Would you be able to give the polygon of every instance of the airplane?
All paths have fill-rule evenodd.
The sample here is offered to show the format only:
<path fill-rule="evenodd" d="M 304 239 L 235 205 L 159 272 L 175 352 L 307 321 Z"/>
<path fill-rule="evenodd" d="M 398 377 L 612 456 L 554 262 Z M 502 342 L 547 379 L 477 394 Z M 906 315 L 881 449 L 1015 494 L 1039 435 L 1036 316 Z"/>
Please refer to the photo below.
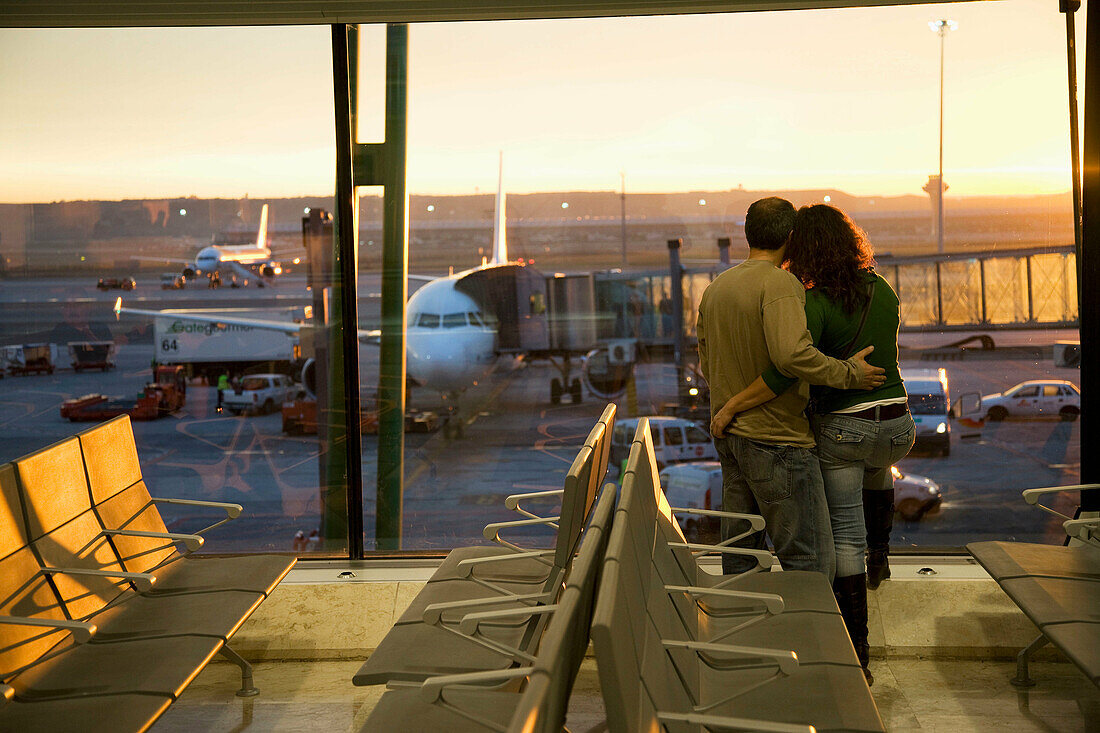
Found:
<path fill-rule="evenodd" d="M 427 281 L 409 297 L 406 307 L 407 375 L 414 384 L 435 390 L 453 399 L 484 376 L 497 362 L 496 342 L 497 330 L 475 300 L 455 287 L 462 278 L 471 273 L 516 265 L 508 262 L 505 222 L 505 199 L 502 182 L 498 186 L 495 216 L 492 257 L 477 268 L 436 278 L 412 275 L 410 279 Z M 254 327 L 296 334 L 309 325 L 265 321 L 257 319 L 217 316 L 217 323 Z M 195 261 L 197 268 L 206 271 L 210 266 L 204 258 L 221 257 L 222 249 L 208 246 Z M 114 307 L 116 316 L 122 313 L 153 316 L 163 315 L 158 311 L 123 307 L 120 297 Z M 213 319 L 209 316 L 173 312 L 172 318 L 209 323 Z M 359 340 L 376 343 L 381 333 L 377 330 L 358 330 Z M 266 204 L 261 217 L 261 245 L 267 213 Z M 306 370 L 313 366 L 307 362 Z"/>
<path fill-rule="evenodd" d="M 494 368 L 501 355 L 548 360 L 561 374 L 550 383 L 551 402 L 556 405 L 564 395 L 570 395 L 574 403 L 581 401 L 584 387 L 599 398 L 612 398 L 622 392 L 633 368 L 633 356 L 626 365 L 617 362 L 610 347 L 571 349 L 551 349 L 545 311 L 546 278 L 527 266 L 508 261 L 506 230 L 506 206 L 503 185 L 503 161 L 501 157 L 495 210 L 492 255 L 475 268 L 439 277 L 409 275 L 411 279 L 426 282 L 409 297 L 406 306 L 406 376 L 414 385 L 439 392 L 457 413 L 461 394 L 486 376 Z M 173 319 L 260 328 L 287 333 L 300 333 L 308 324 L 276 322 L 241 317 L 209 316 L 172 312 Z M 114 308 L 115 314 L 162 315 L 159 311 L 123 307 L 119 297 Z M 358 330 L 359 341 L 377 344 L 382 333 L 378 330 Z M 315 364 L 310 358 L 303 367 L 302 382 L 309 387 Z M 581 378 L 572 377 L 573 356 L 581 356 Z"/>
<path fill-rule="evenodd" d="M 259 288 L 273 282 L 275 277 L 282 273 L 281 265 L 272 259 L 272 253 L 267 243 L 268 205 L 264 203 L 261 213 L 257 236 L 254 243 L 241 245 L 215 244 L 204 247 L 197 254 L 194 260 L 170 258 L 136 257 L 134 259 L 162 262 L 168 261 L 183 264 L 183 275 L 189 279 L 201 273 L 211 278 L 212 283 L 220 281 L 220 274 L 216 280 L 214 278 L 223 268 L 246 279 L 254 277 Z"/>

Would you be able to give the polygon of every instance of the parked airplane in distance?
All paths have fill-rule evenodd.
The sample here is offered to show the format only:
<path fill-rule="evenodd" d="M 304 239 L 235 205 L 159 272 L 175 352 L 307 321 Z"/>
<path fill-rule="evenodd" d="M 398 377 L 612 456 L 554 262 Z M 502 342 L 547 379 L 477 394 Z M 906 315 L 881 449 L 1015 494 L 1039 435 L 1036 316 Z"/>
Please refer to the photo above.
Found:
<path fill-rule="evenodd" d="M 590 357 L 602 351 L 605 356 L 599 369 L 608 371 L 607 348 L 555 349 L 550 346 L 545 303 L 546 277 L 532 269 L 508 260 L 505 203 L 501 174 L 496 200 L 492 256 L 477 267 L 440 277 L 409 276 L 427 282 L 409 297 L 406 306 L 406 374 L 415 385 L 437 391 L 457 405 L 460 394 L 478 382 L 495 366 L 499 355 L 550 360 L 562 377 L 551 381 L 551 401 L 557 403 L 563 395 L 570 395 L 575 403 L 582 399 L 582 379 L 573 375 L 573 358 L 581 356 L 581 370 L 594 394 L 605 397 L 593 385 L 587 370 Z M 261 328 L 293 334 L 312 325 L 172 311 L 173 319 Z M 123 307 L 121 297 L 115 303 L 115 313 L 160 316 L 161 312 Z M 615 387 L 607 391 L 616 393 L 623 388 L 633 360 L 626 371 L 613 367 Z M 381 332 L 377 330 L 359 330 L 359 340 L 377 344 Z M 303 370 L 303 381 L 308 383 L 313 361 L 308 360 Z"/>
<path fill-rule="evenodd" d="M 223 244 L 212 244 L 201 249 L 193 260 L 172 258 L 136 257 L 134 259 L 162 262 L 175 262 L 183 265 L 182 273 L 188 280 L 199 275 L 211 278 L 213 282 L 220 281 L 220 274 L 223 270 L 247 280 L 253 278 L 259 288 L 274 282 L 274 278 L 283 272 L 280 264 L 273 260 L 271 251 L 267 244 L 268 205 L 264 204 L 261 211 L 257 237 L 254 243 L 241 245 Z"/>

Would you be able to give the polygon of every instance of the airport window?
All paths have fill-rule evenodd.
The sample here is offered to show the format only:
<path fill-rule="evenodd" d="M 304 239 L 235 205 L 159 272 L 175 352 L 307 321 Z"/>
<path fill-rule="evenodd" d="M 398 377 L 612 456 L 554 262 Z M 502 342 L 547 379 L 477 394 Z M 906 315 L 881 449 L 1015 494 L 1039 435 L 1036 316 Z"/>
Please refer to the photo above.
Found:
<path fill-rule="evenodd" d="M 898 486 L 936 486 L 941 500 L 915 519 L 896 518 L 897 545 L 918 550 L 1007 537 L 1057 542 L 1058 527 L 1019 500 L 1020 489 L 1080 482 L 1080 373 L 1071 352 L 1080 335 L 1066 139 L 1063 17 L 1013 26 L 1024 0 L 950 6 L 963 16 L 947 47 L 943 255 L 939 251 L 933 175 L 937 160 L 938 43 L 912 8 L 890 7 L 785 14 L 784 24 L 831 15 L 856 18 L 827 43 L 784 55 L 767 84 L 749 84 L 754 62 L 790 42 L 773 13 L 486 24 L 418 24 L 410 27 L 409 226 L 409 288 L 402 550 L 438 552 L 481 541 L 484 523 L 512 519 L 501 503 L 508 494 L 558 487 L 603 404 L 617 403 L 620 419 L 674 415 L 694 422 L 685 431 L 650 428 L 656 448 L 709 443 L 709 394 L 694 359 L 699 299 L 716 275 L 747 257 L 744 212 L 756 197 L 781 194 L 797 206 L 833 202 L 868 232 L 880 273 L 900 298 L 899 359 L 917 429 L 916 448 L 897 465 Z M 0 160 L 0 417 L 0 462 L 12 460 L 121 411 L 130 415 L 149 487 L 190 498 L 240 502 L 246 514 L 208 539 L 212 551 L 344 552 L 343 398 L 351 393 L 333 300 L 341 286 L 332 241 L 333 117 L 329 29 L 235 29 L 229 45 L 212 29 L 135 29 L 118 48 L 106 31 L 71 31 L 83 55 L 63 73 L 49 71 L 66 46 L 29 32 L 11 31 L 24 73 L 0 77 L 4 98 L 20 100 L 19 117 L 0 130 L 0 148 L 22 152 Z M 359 352 L 365 547 L 374 549 L 380 384 L 378 339 L 362 335 Z M 360 188 L 358 326 L 364 335 L 381 329 L 383 203 L 378 189 Z M 360 143 L 382 139 L 381 56 L 360 58 Z M 508 253 L 494 263 L 494 203 L 502 148 Z M 264 83 L 242 91 L 223 72 L 247 63 Z M 141 55 L 139 78 L 101 71 L 107 66 Z M 364 49 L 384 46 L 384 27 L 363 26 Z M 170 418 L 137 404 L 146 390 L 162 399 Z M 818 72 L 837 48 L 853 49 L 825 75 Z M 218 316 L 269 322 L 269 326 L 218 325 Z M 331 327 L 298 329 L 309 309 Z M 1027 36 L 1029 63 L 1005 40 Z M 633 430 L 619 425 L 613 443 L 628 449 Z M 520 541 L 536 546 L 550 535 L 532 531 Z M 262 264 L 248 264 L 249 251 L 267 248 Z M 201 526 L 185 514 L 173 530 Z M 670 241 L 683 271 L 675 282 Z M 290 64 L 279 48 L 302 49 Z M 503 275 L 479 282 L 463 273 Z"/>

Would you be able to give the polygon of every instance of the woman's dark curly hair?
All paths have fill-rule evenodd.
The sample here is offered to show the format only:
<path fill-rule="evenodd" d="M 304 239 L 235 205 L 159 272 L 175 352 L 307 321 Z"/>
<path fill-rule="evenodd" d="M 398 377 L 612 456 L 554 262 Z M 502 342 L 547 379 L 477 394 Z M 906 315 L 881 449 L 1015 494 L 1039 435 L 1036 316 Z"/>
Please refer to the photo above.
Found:
<path fill-rule="evenodd" d="M 797 212 L 793 229 L 786 248 L 785 259 L 787 268 L 808 287 L 820 288 L 829 299 L 841 305 L 844 311 L 850 314 L 862 307 L 868 297 L 860 273 L 874 267 L 873 249 L 864 231 L 843 212 L 829 205 L 817 204 L 803 207 Z"/>

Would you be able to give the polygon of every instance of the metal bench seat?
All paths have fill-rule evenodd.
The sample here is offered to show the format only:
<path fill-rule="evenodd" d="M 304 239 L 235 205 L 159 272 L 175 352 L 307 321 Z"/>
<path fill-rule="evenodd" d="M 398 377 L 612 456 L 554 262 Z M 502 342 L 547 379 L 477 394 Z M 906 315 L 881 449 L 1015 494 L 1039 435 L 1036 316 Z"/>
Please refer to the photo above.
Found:
<path fill-rule="evenodd" d="M 1067 552 L 1067 548 L 1060 545 L 1048 545 L 994 541 L 967 543 L 966 548 L 991 576 L 998 581 L 1011 578 L 1040 576 L 1055 578 L 1076 578 L 1086 580 L 1100 581 L 1100 567 L 1090 554 L 1075 552 Z"/>
<path fill-rule="evenodd" d="M 155 638 L 182 635 L 208 636 L 228 641 L 265 598 L 260 593 L 239 591 L 217 591 L 215 592 L 165 597 L 158 597 L 147 594 L 136 595 L 83 619 L 96 624 L 98 630 L 90 645 L 140 638 Z"/>
<path fill-rule="evenodd" d="M 706 586 L 694 554 L 705 549 L 754 555 L 760 568 L 770 567 L 771 555 L 719 545 L 711 548 L 687 545 L 659 486 L 648 424 L 640 423 L 628 460 L 592 629 L 609 728 L 614 733 L 662 728 L 669 730 L 732 729 L 777 731 L 841 730 L 884 731 L 882 724 L 827 582 L 811 573 L 778 573 L 774 579 L 754 571 L 740 576 L 710 577 Z M 802 586 L 796 610 L 787 611 L 784 597 L 771 591 Z"/>
<path fill-rule="evenodd" d="M 447 572 L 468 573 L 465 577 L 437 578 L 424 586 L 352 679 L 356 685 L 383 684 L 392 680 L 415 681 L 436 675 L 500 669 L 533 659 L 534 644 L 541 635 L 548 620 L 538 609 L 558 600 L 586 524 L 590 520 L 598 488 L 604 476 L 615 407 L 610 404 L 590 433 L 566 475 L 556 544 L 553 552 L 543 555 L 542 571 L 521 581 L 509 576 L 513 567 L 533 569 L 531 553 L 516 547 L 490 562 L 470 567 L 457 562 Z M 524 611 L 528 613 L 508 616 L 482 624 L 479 638 L 472 638 L 460 628 L 459 620 L 472 612 Z M 503 526 L 516 523 L 500 523 L 487 526 L 486 537 L 498 538 Z M 531 516 L 518 523 L 546 523 Z"/>
<path fill-rule="evenodd" d="M 1029 674 L 1030 655 L 1051 641 L 1096 685 L 1100 687 L 1100 519 L 1072 519 L 1043 504 L 1043 497 L 1067 491 L 1100 488 L 1097 484 L 1026 489 L 1022 495 L 1026 502 L 1062 519 L 1069 546 L 1000 542 L 979 542 L 967 544 L 967 549 L 1040 631 L 1040 635 L 1017 655 L 1017 673 L 1012 683 L 1022 688 L 1035 685 Z"/>
<path fill-rule="evenodd" d="M 251 666 L 225 645 L 295 562 L 293 558 L 185 558 L 185 554 L 202 545 L 202 537 L 169 533 L 141 479 L 128 420 L 125 416 L 0 467 L 0 691 L 0 730 L 146 730 L 216 654 L 221 653 L 242 668 L 242 695 L 253 695 Z M 117 524 L 103 520 L 120 508 L 131 512 Z M 238 505 L 214 505 L 229 517 L 239 513 Z M 127 705 L 122 715 L 114 707 Z M 136 513 L 128 504 L 139 502 Z"/>
<path fill-rule="evenodd" d="M 42 663 L 34 665 L 6 682 L 15 689 L 17 700 L 31 701 L 55 698 L 83 698 L 117 694 L 150 694 L 177 698 L 219 650 L 224 642 L 220 638 L 197 636 L 175 636 L 177 637 L 78 645 Z M 4 716 L 0 707 L 0 722 Z"/>
<path fill-rule="evenodd" d="M 555 545 L 537 557 L 529 556 L 539 552 L 508 543 L 500 534 L 514 524 L 505 522 L 488 525 L 483 533 L 485 540 L 501 543 L 491 547 L 465 547 L 452 550 L 429 579 L 429 583 L 444 581 L 480 579 L 503 582 L 530 583 L 545 582 L 554 566 L 563 567 L 575 552 L 580 533 L 591 510 L 606 473 L 616 412 L 615 404 L 608 404 L 582 444 L 593 452 L 590 470 L 585 468 L 583 451 L 574 460 L 561 490 L 532 492 L 512 495 L 505 498 L 505 507 L 525 517 L 518 522 L 534 522 L 541 516 L 524 507 L 524 503 L 552 495 L 560 496 Z"/>
<path fill-rule="evenodd" d="M 1043 635 L 1056 645 L 1096 685 L 1100 688 L 1100 644 L 1098 640 L 1100 629 L 1095 622 L 1064 622 L 1066 623 L 1046 624 L 1041 627 Z"/>
<path fill-rule="evenodd" d="M 581 543 L 577 557 L 558 602 L 546 609 L 551 614 L 545 633 L 539 641 L 537 656 L 527 665 L 487 672 L 437 676 L 416 684 L 388 690 L 382 697 L 363 727 L 363 731 L 446 731 L 456 733 L 502 730 L 529 733 L 559 733 L 563 729 L 570 691 L 587 648 L 595 593 L 615 504 L 615 486 L 609 484 L 601 494 Z M 474 614 L 466 620 L 475 626 L 491 619 Z"/>
<path fill-rule="evenodd" d="M 141 694 L 120 694 L 91 698 L 73 698 L 43 702 L 24 702 L 16 700 L 3 707 L 0 716 L 1 729 L 26 733 L 56 733 L 60 731 L 79 730 L 83 733 L 116 733 L 120 731 L 145 731 L 161 716 L 174 701 L 172 697 Z M 105 709 L 111 710 L 109 715 L 104 714 Z"/>
<path fill-rule="evenodd" d="M 116 551 L 123 569 L 131 572 L 152 573 L 157 579 L 152 594 L 194 593 L 231 590 L 253 592 L 268 596 L 296 563 L 293 557 L 278 555 L 253 555 L 226 557 L 194 557 L 189 554 L 203 544 L 203 535 L 240 514 L 242 508 L 237 504 L 196 500 L 152 497 L 143 480 L 129 416 L 120 416 L 79 434 L 78 438 L 92 509 Z M 157 506 L 184 506 L 225 515 L 219 520 L 193 534 L 183 535 L 169 532 Z"/>

